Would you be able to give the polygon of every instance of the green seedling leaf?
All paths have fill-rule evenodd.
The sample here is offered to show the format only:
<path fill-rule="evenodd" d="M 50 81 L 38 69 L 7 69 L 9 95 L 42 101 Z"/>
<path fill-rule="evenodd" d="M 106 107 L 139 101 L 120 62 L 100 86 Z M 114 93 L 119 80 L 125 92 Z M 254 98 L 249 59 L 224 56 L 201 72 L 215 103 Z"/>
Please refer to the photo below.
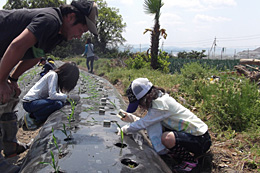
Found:
<path fill-rule="evenodd" d="M 124 135 L 120 125 L 116 122 L 117 125 L 120 129 L 121 140 L 121 144 L 124 144 L 123 143 Z M 124 145 L 122 145 L 122 146 L 123 146 Z"/>
<path fill-rule="evenodd" d="M 52 131 L 53 135 L 52 134 L 53 138 L 54 144 L 58 150 L 59 154 L 62 152 L 60 150 L 57 143 L 57 139 L 54 134 L 54 129 L 52 127 Z"/>
<path fill-rule="evenodd" d="M 108 101 L 114 106 L 115 110 L 116 108 L 115 102 L 114 104 L 109 98 Z"/>
<path fill-rule="evenodd" d="M 65 135 L 68 139 L 68 135 L 66 130 L 66 126 L 63 122 L 63 129 L 61 130 Z"/>

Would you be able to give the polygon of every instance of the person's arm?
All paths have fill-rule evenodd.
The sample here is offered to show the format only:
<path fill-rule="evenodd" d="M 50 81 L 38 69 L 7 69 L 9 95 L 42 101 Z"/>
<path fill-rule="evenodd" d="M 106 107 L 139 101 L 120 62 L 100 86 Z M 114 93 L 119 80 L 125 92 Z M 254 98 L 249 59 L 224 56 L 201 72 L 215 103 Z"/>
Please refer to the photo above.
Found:
<path fill-rule="evenodd" d="M 46 75 L 50 75 L 48 77 L 48 85 L 49 99 L 54 100 L 60 100 L 64 102 L 66 101 L 67 97 L 67 95 L 63 93 L 59 92 L 58 94 L 57 90 L 58 80 L 58 76 L 56 72 L 52 71 L 53 72 L 50 72 Z"/>
<path fill-rule="evenodd" d="M 86 55 L 88 51 L 88 44 L 85 45 L 85 50 L 83 54 L 84 55 Z"/>
<path fill-rule="evenodd" d="M 151 108 L 146 115 L 142 118 L 132 123 L 127 127 L 125 127 L 124 132 L 124 133 L 126 132 L 127 133 L 136 132 L 142 129 L 144 129 L 151 125 L 161 121 L 165 119 L 172 115 L 171 112 L 168 111 L 164 111 L 156 109 Z"/>
<path fill-rule="evenodd" d="M 7 81 L 9 74 L 16 65 L 22 58 L 27 50 L 34 45 L 37 41 L 36 37 L 34 36 L 32 32 L 27 29 L 25 29 L 20 35 L 13 40 L 7 49 L 1 60 L 0 65 L 0 72 L 1 70 L 0 77 L 0 102 L 5 103 L 10 99 L 11 94 L 13 94 L 13 93 L 12 89 L 8 85 L 8 81 Z M 22 69 L 18 67 L 17 68 L 15 73 L 14 71 L 11 75 L 12 78 L 17 79 L 24 71 L 28 70 L 31 66 L 32 65 L 27 65 L 22 67 L 24 68 Z"/>

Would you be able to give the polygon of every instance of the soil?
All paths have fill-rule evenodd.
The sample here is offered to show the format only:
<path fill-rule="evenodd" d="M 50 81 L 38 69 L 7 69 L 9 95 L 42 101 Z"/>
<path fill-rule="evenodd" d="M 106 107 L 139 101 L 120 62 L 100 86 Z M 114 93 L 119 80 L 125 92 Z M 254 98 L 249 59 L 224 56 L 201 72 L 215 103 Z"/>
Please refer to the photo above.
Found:
<path fill-rule="evenodd" d="M 248 154 L 249 148 L 245 147 L 239 151 L 237 149 L 234 144 L 242 143 L 246 143 L 241 135 L 236 135 L 236 137 L 226 141 L 221 141 L 217 140 L 217 134 L 211 133 L 209 130 L 212 140 L 212 145 L 210 151 L 212 158 L 212 171 L 210 171 L 214 173 L 225 172 L 258 172 L 260 168 L 259 167 L 259 162 L 258 162 L 258 169 L 256 164 L 251 164 L 249 163 L 254 163 L 252 156 Z M 17 133 L 17 138 L 20 142 L 27 143 L 36 137 L 40 129 L 33 131 L 24 131 L 23 128 L 19 128 L 18 135 Z M 25 157 L 26 157 L 27 151 L 23 153 L 8 160 L 12 163 L 17 165 L 21 165 Z M 113 85 L 123 97 L 126 103 L 128 103 L 128 99 L 124 95 L 124 89 L 120 81 Z M 139 110 L 139 114 L 144 115 L 145 111 Z M 259 159 L 255 162 L 260 161 L 259 160 Z M 252 160 L 252 162 L 247 161 Z"/>

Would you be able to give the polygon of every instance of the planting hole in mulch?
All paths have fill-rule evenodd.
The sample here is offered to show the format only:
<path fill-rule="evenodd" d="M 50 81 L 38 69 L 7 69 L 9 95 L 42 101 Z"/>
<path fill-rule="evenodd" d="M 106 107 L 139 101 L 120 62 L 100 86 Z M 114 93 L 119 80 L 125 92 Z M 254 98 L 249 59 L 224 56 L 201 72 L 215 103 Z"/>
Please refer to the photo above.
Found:
<path fill-rule="evenodd" d="M 64 141 L 70 141 L 74 139 L 70 137 L 69 138 L 65 138 Z"/>
<path fill-rule="evenodd" d="M 131 168 L 134 168 L 138 166 L 139 164 L 132 160 L 128 158 L 124 158 L 126 159 L 122 159 L 121 162 L 123 164 Z"/>
<path fill-rule="evenodd" d="M 123 143 L 116 143 L 115 146 L 122 148 L 128 147 L 127 146 L 127 145 Z"/>

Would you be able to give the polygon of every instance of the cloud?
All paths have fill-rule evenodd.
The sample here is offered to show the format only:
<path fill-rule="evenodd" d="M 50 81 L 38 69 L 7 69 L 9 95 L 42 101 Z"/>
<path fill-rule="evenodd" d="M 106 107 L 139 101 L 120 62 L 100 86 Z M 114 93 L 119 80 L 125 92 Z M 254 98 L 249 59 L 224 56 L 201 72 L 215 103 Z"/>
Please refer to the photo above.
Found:
<path fill-rule="evenodd" d="M 169 8 L 176 7 L 185 9 L 191 11 L 205 11 L 218 8 L 223 8 L 227 7 L 236 6 L 237 4 L 235 0 L 163 0 L 164 4 L 165 4 L 164 7 Z"/>
<path fill-rule="evenodd" d="M 171 7 L 175 7 L 188 8 L 201 7 L 201 5 L 200 0 L 163 0 L 164 4 L 164 6 Z"/>
<path fill-rule="evenodd" d="M 231 20 L 230 18 L 220 17 L 215 17 L 204 15 L 199 14 L 195 16 L 193 22 L 196 23 L 202 23 L 217 22 L 224 22 L 231 21 Z"/>
<path fill-rule="evenodd" d="M 125 5 L 133 5 L 135 0 L 105 0 L 109 3 L 109 2 L 113 2 L 114 4 L 114 2 L 119 3 Z"/>
<path fill-rule="evenodd" d="M 162 13 L 160 19 L 161 24 L 166 26 L 169 25 L 180 25 L 184 24 L 183 19 L 179 16 L 175 14 L 171 13 Z"/>
<path fill-rule="evenodd" d="M 144 21 L 138 21 L 134 23 L 137 25 L 146 25 L 150 22 Z"/>
<path fill-rule="evenodd" d="M 217 7 L 230 6 L 236 6 L 237 4 L 235 0 L 202 0 L 202 2 L 206 5 L 213 7 Z"/>

